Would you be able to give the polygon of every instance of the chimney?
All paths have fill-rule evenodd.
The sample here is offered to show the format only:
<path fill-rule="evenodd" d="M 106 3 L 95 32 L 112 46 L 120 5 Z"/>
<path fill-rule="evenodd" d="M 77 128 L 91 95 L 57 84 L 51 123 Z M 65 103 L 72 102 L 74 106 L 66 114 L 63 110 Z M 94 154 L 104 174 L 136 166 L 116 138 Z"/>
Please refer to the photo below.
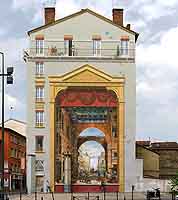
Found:
<path fill-rule="evenodd" d="M 47 7 L 43 8 L 45 9 L 45 25 L 51 23 L 55 21 L 55 7 Z"/>
<path fill-rule="evenodd" d="M 115 9 L 114 7 L 113 12 L 113 22 L 118 25 L 123 26 L 123 11 L 125 10 L 121 9 Z"/>

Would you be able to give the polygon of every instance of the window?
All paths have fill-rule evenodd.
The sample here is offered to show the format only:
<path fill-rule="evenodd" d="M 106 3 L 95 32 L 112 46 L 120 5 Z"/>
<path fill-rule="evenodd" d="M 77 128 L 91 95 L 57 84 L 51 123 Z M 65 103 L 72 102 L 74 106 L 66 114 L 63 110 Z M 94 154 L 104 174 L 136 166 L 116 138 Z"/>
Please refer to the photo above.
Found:
<path fill-rule="evenodd" d="M 101 40 L 95 39 L 93 39 L 93 55 L 96 56 L 100 56 L 101 54 Z"/>
<path fill-rule="evenodd" d="M 39 88 L 37 85 L 36 90 L 36 101 L 39 102 L 43 101 L 44 99 L 44 87 L 43 86 L 39 86 Z"/>
<path fill-rule="evenodd" d="M 35 170 L 38 171 L 44 171 L 44 161 L 42 160 L 36 160 L 35 163 Z"/>
<path fill-rule="evenodd" d="M 36 54 L 40 55 L 44 53 L 44 39 L 36 39 Z"/>
<path fill-rule="evenodd" d="M 10 155 L 12 157 L 14 157 L 14 150 L 15 149 L 11 148 Z"/>
<path fill-rule="evenodd" d="M 117 152 L 112 152 L 112 158 L 113 160 L 117 159 Z"/>
<path fill-rule="evenodd" d="M 42 136 L 36 136 L 35 141 L 36 145 L 35 149 L 38 153 L 39 152 L 43 151 L 43 143 L 44 137 Z"/>
<path fill-rule="evenodd" d="M 44 125 L 44 111 L 36 111 L 36 126 L 39 127 L 43 127 Z"/>
<path fill-rule="evenodd" d="M 73 50 L 73 43 L 72 39 L 68 40 L 64 40 L 64 55 L 69 56 L 70 56 L 74 55 Z"/>
<path fill-rule="evenodd" d="M 116 127 L 112 127 L 112 137 L 117 137 L 117 131 Z"/>
<path fill-rule="evenodd" d="M 36 65 L 36 76 L 42 76 L 44 73 L 44 63 L 42 62 L 37 62 Z"/>
<path fill-rule="evenodd" d="M 121 40 L 121 55 L 128 55 L 128 46 L 129 40 Z"/>
<path fill-rule="evenodd" d="M 15 149 L 14 157 L 17 158 L 17 150 Z"/>

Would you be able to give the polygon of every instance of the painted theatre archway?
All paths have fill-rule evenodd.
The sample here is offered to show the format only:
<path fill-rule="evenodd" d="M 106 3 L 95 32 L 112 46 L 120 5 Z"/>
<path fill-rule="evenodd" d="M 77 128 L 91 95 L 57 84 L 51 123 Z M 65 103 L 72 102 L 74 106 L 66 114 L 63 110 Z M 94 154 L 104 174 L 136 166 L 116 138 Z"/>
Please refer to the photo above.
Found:
<path fill-rule="evenodd" d="M 51 167 L 51 184 L 56 186 L 65 182 L 65 155 L 70 156 L 72 169 L 70 167 L 70 184 L 76 183 L 78 179 L 78 147 L 84 142 L 92 139 L 99 140 L 99 138 L 81 138 L 80 133 L 87 128 L 94 127 L 102 131 L 106 135 L 102 141 L 106 151 L 107 162 L 106 166 L 108 175 L 112 174 L 113 170 L 117 171 L 117 182 L 120 186 L 118 187 L 121 192 L 124 188 L 124 78 L 122 77 L 116 78 L 106 74 L 88 65 L 80 68 L 70 73 L 60 77 L 49 77 L 51 88 L 50 87 L 51 95 L 51 107 L 50 112 L 52 121 L 51 122 L 51 158 L 52 162 Z"/>

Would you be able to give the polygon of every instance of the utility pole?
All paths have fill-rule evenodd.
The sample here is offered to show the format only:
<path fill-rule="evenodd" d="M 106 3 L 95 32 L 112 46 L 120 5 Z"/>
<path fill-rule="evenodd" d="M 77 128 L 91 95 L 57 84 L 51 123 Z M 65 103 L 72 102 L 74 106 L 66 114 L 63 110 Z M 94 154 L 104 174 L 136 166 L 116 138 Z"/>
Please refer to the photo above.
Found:
<path fill-rule="evenodd" d="M 4 153 L 4 144 L 5 140 L 4 133 L 4 78 L 6 75 L 7 79 L 7 84 L 13 84 L 13 76 L 12 78 L 13 71 L 13 67 L 8 67 L 7 70 L 7 74 L 4 73 L 5 70 L 4 69 L 5 62 L 4 59 L 4 53 L 2 52 L 0 52 L 0 54 L 2 57 L 2 74 L 1 72 L 0 76 L 2 76 L 2 117 L 1 115 L 2 121 L 2 125 L 1 123 L 2 127 L 1 129 L 2 135 L 2 139 L 1 154 L 2 152 L 1 157 L 2 157 L 1 170 L 1 183 L 2 193 L 0 197 L 1 200 L 5 200 L 5 196 L 4 183 L 4 158 L 5 160 Z"/>

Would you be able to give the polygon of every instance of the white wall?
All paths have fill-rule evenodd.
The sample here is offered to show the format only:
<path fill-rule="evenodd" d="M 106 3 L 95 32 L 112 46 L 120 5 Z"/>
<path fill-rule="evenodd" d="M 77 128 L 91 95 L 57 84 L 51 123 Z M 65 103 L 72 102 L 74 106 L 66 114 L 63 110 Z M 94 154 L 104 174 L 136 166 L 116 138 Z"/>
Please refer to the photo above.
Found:
<path fill-rule="evenodd" d="M 147 178 L 143 178 L 142 180 L 138 180 L 140 181 L 135 185 L 136 187 L 135 186 L 135 191 L 140 192 L 146 192 L 146 191 L 151 189 L 154 188 L 160 188 L 160 191 L 163 192 L 170 192 L 169 180 L 152 179 Z"/>

